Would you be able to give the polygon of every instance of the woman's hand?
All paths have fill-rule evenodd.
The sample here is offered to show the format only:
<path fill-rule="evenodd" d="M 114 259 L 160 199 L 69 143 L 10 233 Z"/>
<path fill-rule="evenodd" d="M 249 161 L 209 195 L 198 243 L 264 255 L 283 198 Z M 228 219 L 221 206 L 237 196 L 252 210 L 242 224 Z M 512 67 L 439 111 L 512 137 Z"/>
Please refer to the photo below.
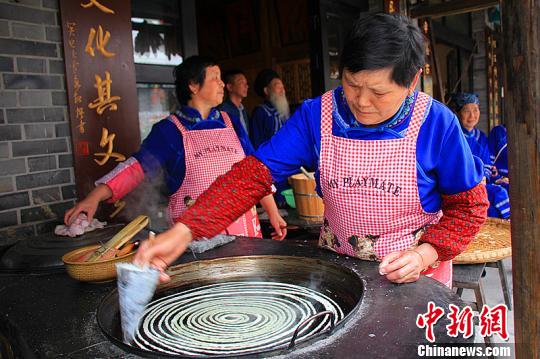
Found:
<path fill-rule="evenodd" d="M 392 252 L 385 256 L 379 266 L 379 271 L 381 275 L 385 275 L 387 279 L 395 283 L 407 283 L 414 282 L 418 280 L 422 271 L 432 264 L 438 259 L 438 255 L 435 249 L 428 243 L 422 243 L 421 245 L 413 249 L 402 251 Z"/>
<path fill-rule="evenodd" d="M 280 241 L 282 240 L 286 237 L 287 233 L 287 225 L 286 221 L 282 218 L 278 211 L 269 217 L 269 219 L 271 224 L 275 231 L 271 233 L 272 240 L 276 240 Z"/>
<path fill-rule="evenodd" d="M 502 177 L 500 178 L 496 180 L 495 179 L 495 184 L 499 184 L 497 185 L 504 184 L 509 184 L 509 178 L 507 177 Z"/>
<path fill-rule="evenodd" d="M 74 207 L 66 211 L 64 218 L 64 223 L 69 226 L 77 217 L 81 212 L 85 212 L 87 216 L 89 222 L 91 222 L 96 211 L 99 205 L 100 201 L 110 198 L 112 196 L 112 192 L 108 186 L 103 184 L 100 184 L 85 198 L 81 201 L 76 203 Z"/>
<path fill-rule="evenodd" d="M 413 250 L 403 251 L 393 252 L 384 257 L 379 267 L 379 271 L 381 275 L 386 275 L 387 279 L 395 283 L 405 283 L 414 282 L 418 280 L 422 271 L 425 269 L 421 255 Z"/>
<path fill-rule="evenodd" d="M 286 226 L 287 228 L 287 224 L 284 220 L 279 213 L 279 210 L 272 195 L 271 194 L 264 197 L 260 202 L 264 209 L 267 213 L 271 224 L 275 231 L 271 233 L 272 239 L 280 241 L 284 239 L 287 233 Z"/>
<path fill-rule="evenodd" d="M 188 227 L 181 223 L 177 223 L 170 229 L 158 235 L 155 239 L 151 237 L 147 240 L 142 242 L 134 258 L 133 263 L 141 267 L 147 265 L 155 268 L 161 271 L 160 280 L 163 282 L 170 280 L 170 278 L 165 272 L 168 266 L 176 260 L 186 249 L 192 238 L 191 232 Z"/>

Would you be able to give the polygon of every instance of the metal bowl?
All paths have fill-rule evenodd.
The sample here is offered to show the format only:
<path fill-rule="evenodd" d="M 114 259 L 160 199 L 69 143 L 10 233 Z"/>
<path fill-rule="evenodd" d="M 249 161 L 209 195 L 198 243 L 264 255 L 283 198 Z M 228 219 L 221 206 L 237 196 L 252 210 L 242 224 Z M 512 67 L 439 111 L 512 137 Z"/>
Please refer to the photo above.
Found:
<path fill-rule="evenodd" d="M 339 322 L 334 324 L 334 328 L 341 326 L 354 315 L 360 306 L 364 293 L 364 282 L 358 275 L 348 268 L 336 265 L 327 261 L 303 257 L 283 256 L 245 256 L 243 257 L 231 257 L 192 262 L 171 267 L 169 271 L 171 281 L 159 287 L 153 299 L 157 299 L 172 294 L 210 284 L 237 281 L 263 281 L 287 283 L 311 288 L 323 293 L 339 304 L 345 314 L 343 319 Z M 117 345 L 129 352 L 148 357 L 168 356 L 162 353 L 151 352 L 123 343 L 122 339 L 118 301 L 118 291 L 114 290 L 106 296 L 99 306 L 97 313 L 98 324 L 105 334 Z M 277 348 L 248 354 L 252 356 L 287 354 L 297 348 L 302 348 L 319 339 L 326 337 L 331 332 L 323 332 L 299 343 L 294 346 L 294 340 L 290 348 Z"/>

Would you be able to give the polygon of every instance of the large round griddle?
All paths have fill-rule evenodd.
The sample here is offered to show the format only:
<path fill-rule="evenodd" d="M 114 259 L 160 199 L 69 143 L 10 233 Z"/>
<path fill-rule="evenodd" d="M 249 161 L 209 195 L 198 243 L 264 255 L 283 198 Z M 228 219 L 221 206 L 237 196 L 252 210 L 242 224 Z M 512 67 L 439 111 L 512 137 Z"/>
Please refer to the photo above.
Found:
<path fill-rule="evenodd" d="M 185 292 L 199 287 L 218 283 L 241 282 L 275 282 L 291 284 L 313 289 L 324 294 L 337 303 L 344 313 L 344 317 L 339 323 L 334 323 L 336 328 L 342 326 L 357 311 L 361 304 L 364 291 L 364 282 L 359 276 L 347 267 L 339 266 L 323 260 L 303 257 L 283 256 L 272 256 L 251 256 L 223 258 L 193 262 L 176 266 L 170 269 L 171 281 L 158 289 L 153 300 L 157 300 L 175 293 Z M 164 353 L 148 351 L 123 343 L 120 328 L 120 318 L 118 302 L 118 293 L 115 289 L 103 300 L 98 309 L 97 315 L 98 323 L 103 331 L 113 342 L 127 351 L 140 355 L 151 357 L 168 356 Z M 246 353 L 242 356 L 250 356 L 286 354 L 297 348 L 303 347 L 320 339 L 331 333 L 331 330 L 325 330 L 309 337 L 297 339 L 294 345 L 283 344 L 260 351 Z M 315 321 L 329 320 L 323 316 L 312 320 Z M 189 354 L 182 357 L 191 357 Z M 230 356 L 238 357 L 238 354 Z M 223 357 L 229 355 L 219 355 Z"/>

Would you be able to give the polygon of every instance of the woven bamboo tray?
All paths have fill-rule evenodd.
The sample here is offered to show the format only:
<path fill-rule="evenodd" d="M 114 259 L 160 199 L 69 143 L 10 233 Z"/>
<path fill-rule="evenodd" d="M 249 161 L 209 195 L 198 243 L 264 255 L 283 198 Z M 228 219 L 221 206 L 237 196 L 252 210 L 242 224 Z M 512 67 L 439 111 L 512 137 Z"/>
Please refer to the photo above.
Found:
<path fill-rule="evenodd" d="M 475 238 L 469 245 L 466 250 L 456 257 L 452 262 L 456 264 L 468 264 L 492 262 L 511 256 L 511 239 L 510 222 L 505 220 L 493 218 L 488 218 Z"/>
<path fill-rule="evenodd" d="M 110 259 L 91 262 L 80 262 L 76 260 L 78 258 L 86 252 L 90 251 L 94 251 L 102 245 L 99 244 L 79 248 L 65 254 L 62 258 L 68 274 L 74 279 L 85 282 L 107 282 L 115 279 L 117 274 L 115 265 L 118 263 L 131 262 L 135 255 L 136 250 L 119 257 L 115 257 Z"/>

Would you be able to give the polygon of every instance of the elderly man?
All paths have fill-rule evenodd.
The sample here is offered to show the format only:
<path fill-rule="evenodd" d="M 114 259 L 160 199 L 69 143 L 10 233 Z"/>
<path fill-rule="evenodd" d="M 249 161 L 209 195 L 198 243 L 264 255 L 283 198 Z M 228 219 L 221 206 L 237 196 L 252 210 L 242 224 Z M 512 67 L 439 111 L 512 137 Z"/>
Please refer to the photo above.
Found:
<path fill-rule="evenodd" d="M 243 99 L 247 97 L 249 86 L 245 75 L 241 70 L 233 69 L 224 73 L 222 77 L 228 96 L 227 100 L 225 101 L 219 106 L 219 110 L 226 112 L 231 116 L 239 119 L 247 134 L 249 131 L 249 119 L 246 111 L 242 103 Z"/>
<path fill-rule="evenodd" d="M 255 149 L 268 140 L 281 128 L 290 115 L 290 111 L 283 83 L 276 72 L 270 69 L 263 69 L 257 76 L 255 83 L 255 91 L 260 97 L 264 98 L 264 102 L 256 107 L 253 112 L 250 122 L 250 138 Z"/>

